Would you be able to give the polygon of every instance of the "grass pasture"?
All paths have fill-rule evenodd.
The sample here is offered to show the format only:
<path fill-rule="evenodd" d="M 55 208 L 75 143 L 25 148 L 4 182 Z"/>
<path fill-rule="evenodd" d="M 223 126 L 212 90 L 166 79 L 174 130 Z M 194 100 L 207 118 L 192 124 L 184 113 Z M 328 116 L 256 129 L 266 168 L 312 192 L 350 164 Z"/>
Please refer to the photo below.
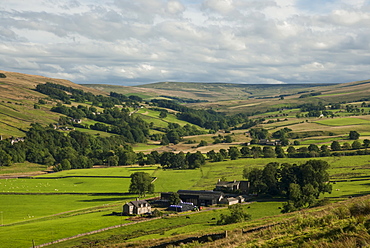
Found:
<path fill-rule="evenodd" d="M 217 163 L 208 163 L 200 169 L 192 170 L 162 170 L 155 166 L 149 167 L 122 167 L 87 169 L 65 171 L 40 176 L 33 179 L 13 179 L 1 180 L 0 191 L 25 192 L 40 193 L 36 195 L 2 195 L 0 202 L 5 226 L 1 227 L 0 239 L 4 240 L 6 247 L 10 247 L 11 240 L 19 240 L 19 247 L 30 247 L 33 238 L 37 244 L 39 244 L 93 230 L 127 222 L 119 216 L 111 215 L 112 211 L 119 212 L 124 202 L 134 199 L 135 195 L 113 194 L 111 193 L 124 193 L 128 191 L 129 178 L 106 178 L 114 176 L 126 177 L 136 171 L 145 171 L 158 178 L 155 182 L 156 192 L 175 191 L 179 189 L 213 189 L 218 178 L 225 177 L 229 180 L 241 180 L 243 168 L 247 166 L 254 167 L 261 167 L 270 162 L 304 163 L 307 159 L 295 159 L 259 158 L 257 159 L 241 159 L 233 161 L 225 161 Z M 217 227 L 208 222 L 210 216 L 218 217 L 220 212 L 209 211 L 204 217 L 201 212 L 198 219 L 197 215 L 191 215 L 191 227 L 182 221 L 180 225 L 176 218 L 139 224 L 102 233 L 80 239 L 81 240 L 93 240 L 101 237 L 105 239 L 115 235 L 119 235 L 130 240 L 168 237 L 179 234 L 187 234 L 191 232 L 217 230 L 230 227 Z M 370 182 L 368 178 L 370 174 L 370 156 L 355 156 L 353 157 L 332 157 L 322 158 L 331 164 L 330 173 L 337 182 L 333 186 L 333 193 L 325 196 L 335 201 L 352 196 L 370 193 L 366 188 Z M 278 214 L 282 202 L 259 202 L 256 208 L 251 205 L 249 211 L 256 218 Z M 42 193 L 55 193 L 55 189 L 59 189 L 59 195 L 46 195 Z M 153 230 L 145 233 L 138 230 Z M 76 241 L 69 241 L 75 244 Z"/>
<path fill-rule="evenodd" d="M 369 120 L 365 120 L 360 118 L 350 117 L 352 118 L 340 118 L 326 119 L 315 121 L 317 123 L 322 125 L 333 126 L 340 126 L 357 125 L 366 125 L 370 124 Z"/>

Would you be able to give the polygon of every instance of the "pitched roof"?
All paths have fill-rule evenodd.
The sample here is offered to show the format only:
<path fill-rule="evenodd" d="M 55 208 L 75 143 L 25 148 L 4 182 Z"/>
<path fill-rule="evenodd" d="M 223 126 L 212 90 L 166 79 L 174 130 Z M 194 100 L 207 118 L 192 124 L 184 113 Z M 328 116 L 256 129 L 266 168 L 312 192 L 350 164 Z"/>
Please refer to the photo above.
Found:
<path fill-rule="evenodd" d="M 140 200 L 138 201 L 132 201 L 127 204 L 131 204 L 138 208 L 141 207 L 142 204 L 147 204 L 147 206 L 151 205 L 145 200 Z"/>
<path fill-rule="evenodd" d="M 199 191 L 193 190 L 178 190 L 178 192 L 177 192 L 180 196 L 183 195 L 195 195 L 203 199 L 208 198 L 213 199 L 218 198 L 222 196 L 223 196 L 223 192 L 219 191 L 205 190 L 197 190 Z"/>

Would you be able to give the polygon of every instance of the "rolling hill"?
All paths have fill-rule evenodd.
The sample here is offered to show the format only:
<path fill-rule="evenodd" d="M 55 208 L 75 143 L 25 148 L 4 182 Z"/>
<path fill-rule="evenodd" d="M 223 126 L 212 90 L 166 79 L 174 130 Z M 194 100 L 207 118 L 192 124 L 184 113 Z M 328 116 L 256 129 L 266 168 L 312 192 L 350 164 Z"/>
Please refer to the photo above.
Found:
<path fill-rule="evenodd" d="M 36 86 L 41 83 L 49 82 L 79 89 L 96 94 L 106 95 L 105 92 L 90 88 L 85 87 L 74 83 L 67 80 L 50 78 L 36 75 L 30 75 L 13 72 L 0 71 L 4 75 L 0 80 L 0 134 L 5 138 L 11 136 L 23 136 L 25 130 L 27 130 L 30 124 L 33 123 L 38 122 L 45 125 L 56 122 L 60 115 L 50 111 L 50 108 L 57 103 L 50 99 L 45 95 L 35 91 Z M 40 100 L 44 100 L 47 104 L 38 104 Z"/>

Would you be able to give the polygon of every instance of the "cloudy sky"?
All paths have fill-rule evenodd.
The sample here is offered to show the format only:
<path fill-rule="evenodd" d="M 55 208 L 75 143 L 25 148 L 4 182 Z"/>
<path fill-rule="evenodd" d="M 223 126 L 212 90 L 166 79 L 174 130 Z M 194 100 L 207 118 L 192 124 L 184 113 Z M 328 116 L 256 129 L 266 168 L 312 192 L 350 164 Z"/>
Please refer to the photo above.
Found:
<path fill-rule="evenodd" d="M 182 0 L 0 0 L 0 69 L 5 70 L 68 79 L 76 83 L 102 83 L 128 85 L 134 85 L 165 81 L 255 83 L 294 83 L 323 82 L 336 83 L 370 79 L 370 0 Z"/>

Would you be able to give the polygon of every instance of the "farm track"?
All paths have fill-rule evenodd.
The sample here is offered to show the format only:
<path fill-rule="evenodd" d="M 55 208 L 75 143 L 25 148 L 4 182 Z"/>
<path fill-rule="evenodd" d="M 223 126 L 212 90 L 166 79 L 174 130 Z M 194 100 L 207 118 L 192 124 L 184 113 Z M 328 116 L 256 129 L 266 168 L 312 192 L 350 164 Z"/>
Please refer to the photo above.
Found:
<path fill-rule="evenodd" d="M 161 218 L 162 217 L 157 217 L 148 220 L 144 220 L 133 222 L 117 225 L 100 229 L 85 233 L 80 234 L 73 236 L 57 240 L 48 243 L 40 244 L 42 245 L 33 246 L 33 248 L 38 248 L 43 247 L 54 244 L 77 238 L 89 235 L 94 234 L 105 231 L 121 227 L 139 223 L 146 222 L 157 219 Z"/>

